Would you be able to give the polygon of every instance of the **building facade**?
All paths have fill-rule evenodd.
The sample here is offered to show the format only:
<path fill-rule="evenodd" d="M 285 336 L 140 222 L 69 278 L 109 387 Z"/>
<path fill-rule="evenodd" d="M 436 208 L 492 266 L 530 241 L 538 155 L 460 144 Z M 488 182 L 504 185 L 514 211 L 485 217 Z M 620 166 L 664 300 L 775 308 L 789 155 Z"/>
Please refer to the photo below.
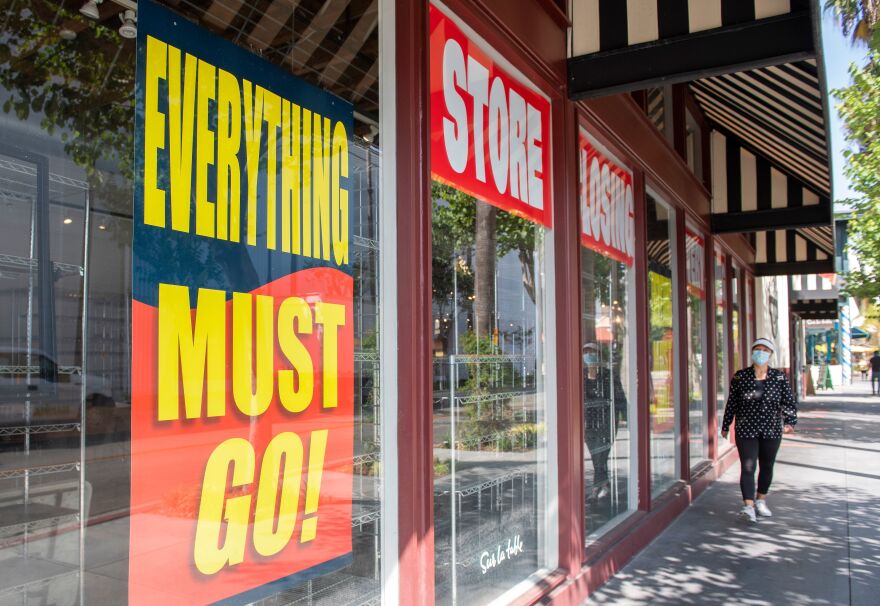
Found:
<path fill-rule="evenodd" d="M 801 326 L 789 323 L 788 276 L 835 271 L 821 52 L 813 3 L 799 1 L 708 2 L 312 0 L 109 0 L 78 3 L 6 0 L 0 30 L 0 197 L 5 211 L 0 241 L 0 528 L 0 604 L 484 604 L 579 603 L 655 537 L 737 457 L 719 431 L 731 374 L 748 363 L 749 344 L 758 335 L 780 344 L 774 365 L 797 372 L 788 343 Z"/>

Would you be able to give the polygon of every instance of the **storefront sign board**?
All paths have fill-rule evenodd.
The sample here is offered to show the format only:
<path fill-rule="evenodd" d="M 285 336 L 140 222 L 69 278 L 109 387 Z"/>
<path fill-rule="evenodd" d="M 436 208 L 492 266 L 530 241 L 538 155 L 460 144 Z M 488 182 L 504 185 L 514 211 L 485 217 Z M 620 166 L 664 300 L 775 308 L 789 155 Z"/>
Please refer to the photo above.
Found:
<path fill-rule="evenodd" d="M 353 339 L 349 148 L 353 107 L 149 1 L 139 2 L 137 53 L 132 329 L 132 401 L 129 602 L 133 604 L 247 603 L 351 563 L 353 428 Z"/>
<path fill-rule="evenodd" d="M 459 25 L 433 3 L 430 8 L 430 112 L 432 177 L 489 204 L 549 227 L 551 223 L 550 118 L 550 101 L 533 86 L 504 66 L 493 49 Z"/>
<path fill-rule="evenodd" d="M 705 290 L 704 285 L 705 281 L 704 262 L 705 255 L 704 240 L 699 234 L 686 227 L 685 232 L 686 237 L 687 271 L 687 291 L 700 299 L 705 299 Z"/>
<path fill-rule="evenodd" d="M 579 131 L 579 192 L 581 219 L 581 242 L 583 246 L 630 266 L 634 264 L 635 238 L 635 211 L 632 173 L 594 143 L 583 128 Z"/>

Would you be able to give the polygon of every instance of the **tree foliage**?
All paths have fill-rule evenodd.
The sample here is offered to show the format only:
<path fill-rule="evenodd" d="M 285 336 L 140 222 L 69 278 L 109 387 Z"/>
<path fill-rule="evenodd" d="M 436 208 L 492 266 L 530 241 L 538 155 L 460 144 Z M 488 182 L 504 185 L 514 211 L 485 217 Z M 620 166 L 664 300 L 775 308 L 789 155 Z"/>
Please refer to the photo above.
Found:
<path fill-rule="evenodd" d="M 826 6 L 835 11 L 844 34 L 852 36 L 853 40 L 867 43 L 869 49 L 865 65 L 850 65 L 851 85 L 833 92 L 839 102 L 837 108 L 846 129 L 846 137 L 851 148 L 843 152 L 846 163 L 844 170 L 853 190 L 861 197 L 845 201 L 854 208 L 849 225 L 849 253 L 858 259 L 858 266 L 845 274 L 846 290 L 853 296 L 875 298 L 880 296 L 880 27 L 880 0 L 829 0 Z"/>
<path fill-rule="evenodd" d="M 2 112 L 14 114 L 22 122 L 32 116 L 39 119 L 41 128 L 50 135 L 58 135 L 71 159 L 84 170 L 93 186 L 100 183 L 101 175 L 96 166 L 101 159 L 109 160 L 130 180 L 131 174 L 134 69 L 133 44 L 120 38 L 118 31 L 84 18 L 72 8 L 65 8 L 52 2 L 33 2 L 7 6 L 3 23 L 4 35 L 0 41 L 0 85 L 8 94 L 2 105 Z M 79 31 L 75 39 L 66 40 L 59 37 L 60 22 L 72 23 Z"/>

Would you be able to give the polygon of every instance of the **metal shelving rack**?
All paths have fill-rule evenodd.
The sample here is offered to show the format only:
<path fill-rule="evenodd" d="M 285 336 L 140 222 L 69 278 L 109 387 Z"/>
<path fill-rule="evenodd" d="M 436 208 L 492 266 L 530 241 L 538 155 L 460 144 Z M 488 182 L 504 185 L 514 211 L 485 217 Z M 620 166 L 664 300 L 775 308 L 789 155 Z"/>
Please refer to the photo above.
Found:
<path fill-rule="evenodd" d="M 26 287 L 10 290 L 8 363 L 0 366 L 0 378 L 7 388 L 3 398 L 6 410 L 0 432 L 0 445 L 18 450 L 21 460 L 11 465 L 0 466 L 0 601 L 15 600 L 23 604 L 46 603 L 59 592 L 70 596 L 58 603 L 75 603 L 78 598 L 83 491 L 79 448 L 73 457 L 41 457 L 42 451 L 34 451 L 34 438 L 48 439 L 82 435 L 82 402 L 80 397 L 78 419 L 41 422 L 35 415 L 34 407 L 39 387 L 51 398 L 57 393 L 56 377 L 83 375 L 79 365 L 58 365 L 56 327 L 59 320 L 53 293 L 56 281 L 67 276 L 85 277 L 83 264 L 53 261 L 49 253 L 50 196 L 60 197 L 73 190 L 86 201 L 83 211 L 88 212 L 88 186 L 87 182 L 48 172 L 48 158 L 0 145 L 0 198 L 25 213 L 30 225 L 27 256 L 8 250 L 0 255 L 0 270 L 19 279 Z"/>

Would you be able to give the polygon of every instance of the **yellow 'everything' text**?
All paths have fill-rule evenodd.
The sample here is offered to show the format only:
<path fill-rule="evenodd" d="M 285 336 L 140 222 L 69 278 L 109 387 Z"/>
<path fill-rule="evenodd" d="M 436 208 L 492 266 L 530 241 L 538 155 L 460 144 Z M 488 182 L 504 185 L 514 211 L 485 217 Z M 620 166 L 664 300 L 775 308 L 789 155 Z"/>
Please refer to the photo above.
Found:
<path fill-rule="evenodd" d="M 266 248 L 346 265 L 349 257 L 349 192 L 346 184 L 349 173 L 348 136 L 344 125 L 230 73 L 149 35 L 146 48 L 143 191 L 145 224 L 232 242 L 245 241 L 247 245 L 265 244 Z"/>

